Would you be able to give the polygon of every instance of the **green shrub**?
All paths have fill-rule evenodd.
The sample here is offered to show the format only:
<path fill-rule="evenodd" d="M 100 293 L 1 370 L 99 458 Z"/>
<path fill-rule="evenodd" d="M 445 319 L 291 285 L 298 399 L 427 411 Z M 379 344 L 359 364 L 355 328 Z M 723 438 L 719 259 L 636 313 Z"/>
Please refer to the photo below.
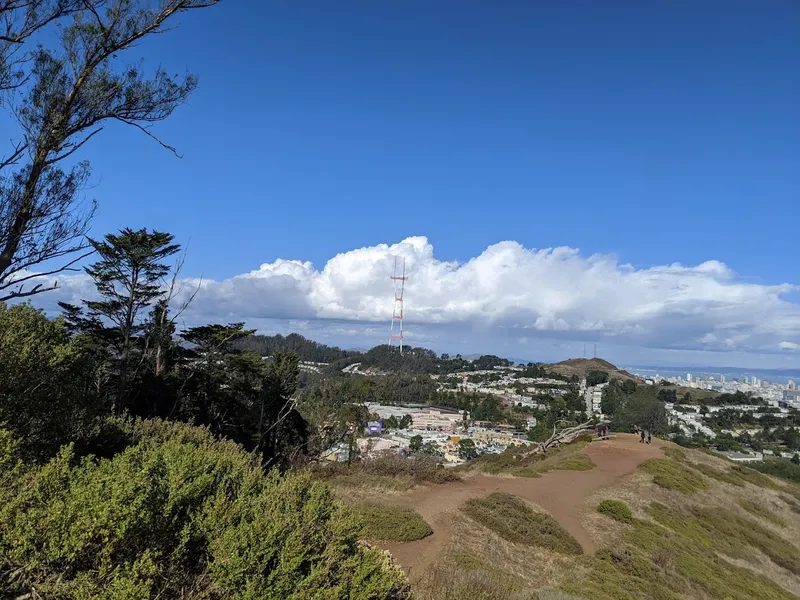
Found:
<path fill-rule="evenodd" d="M 600 503 L 597 508 L 598 512 L 606 515 L 617 521 L 625 523 L 633 523 L 633 517 L 630 509 L 623 501 L 608 499 L 601 502 Z"/>
<path fill-rule="evenodd" d="M 707 489 L 709 486 L 702 476 L 688 467 L 673 460 L 669 459 L 651 459 L 641 464 L 639 468 L 653 476 L 653 482 L 663 488 L 679 491 L 686 494 L 691 494 L 703 489 Z"/>
<path fill-rule="evenodd" d="M 364 535 L 371 539 L 389 541 L 412 541 L 421 539 L 433 533 L 429 524 L 415 511 L 406 507 L 392 506 L 371 502 L 357 505 L 353 507 L 354 512 L 362 519 L 364 527 Z"/>
<path fill-rule="evenodd" d="M 567 554 L 582 554 L 581 546 L 558 522 L 547 514 L 536 512 L 521 500 L 512 495 L 503 493 L 494 493 L 484 498 L 468 500 L 461 509 L 473 519 L 509 541 L 530 546 L 537 546 Z"/>
<path fill-rule="evenodd" d="M 408 598 L 407 583 L 398 569 L 388 564 L 384 554 L 359 544 L 360 526 L 357 518 L 335 501 L 329 486 L 313 480 L 308 473 L 266 475 L 252 457 L 230 441 L 216 441 L 206 430 L 179 424 L 141 424 L 141 440 L 109 460 L 78 459 L 69 446 L 43 466 L 20 469 L 0 491 L 0 588 L 13 597 L 22 596 L 34 588 L 41 597 L 78 600 L 107 600 L 200 597 L 212 599 L 347 598 Z M 0 442 L 3 463 L 10 464 L 8 444 Z"/>
<path fill-rule="evenodd" d="M 79 340 L 70 338 L 62 319 L 49 320 L 43 312 L 27 304 L 19 304 L 9 307 L 0 301 L 0 421 L 19 441 L 19 450 L 25 457 L 43 461 L 55 455 L 63 444 L 82 438 L 89 432 L 104 413 L 104 408 L 92 390 L 94 367 L 81 349 Z"/>

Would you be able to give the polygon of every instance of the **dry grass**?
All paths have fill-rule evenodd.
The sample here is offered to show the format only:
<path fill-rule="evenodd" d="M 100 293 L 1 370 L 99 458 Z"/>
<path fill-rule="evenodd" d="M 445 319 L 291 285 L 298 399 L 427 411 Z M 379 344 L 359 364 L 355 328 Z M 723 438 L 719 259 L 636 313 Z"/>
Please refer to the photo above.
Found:
<path fill-rule="evenodd" d="M 703 463 L 692 465 L 692 466 L 703 474 L 716 480 L 725 483 L 739 487 L 744 487 L 746 481 L 735 474 L 729 471 L 716 469 L 709 465 Z"/>
<path fill-rule="evenodd" d="M 535 511 L 528 505 L 517 497 L 503 493 L 494 493 L 484 498 L 468 500 L 461 509 L 474 520 L 493 531 L 506 540 L 524 545 L 540 547 L 565 554 L 582 555 L 582 547 L 557 521 L 547 514 Z"/>
<path fill-rule="evenodd" d="M 684 510 L 668 507 L 662 504 L 653 503 L 650 513 L 657 522 L 707 548 L 713 549 L 733 558 L 749 558 L 752 554 L 749 549 L 754 548 L 766 554 L 777 565 L 800 577 L 800 549 L 753 520 L 741 516 L 730 510 L 714 509 L 706 509 L 694 507 Z"/>
<path fill-rule="evenodd" d="M 579 571 L 575 556 L 564 555 L 541 548 L 512 543 L 489 530 L 483 530 L 476 536 L 476 523 L 464 514 L 456 513 L 452 521 L 453 536 L 447 555 L 425 572 L 414 584 L 415 600 L 457 600 L 477 598 L 481 600 L 582 600 L 576 596 L 560 595 L 557 589 L 568 573 Z"/>
<path fill-rule="evenodd" d="M 350 465 L 343 463 L 327 463 L 315 465 L 313 471 L 315 476 L 328 482 L 337 487 L 352 488 L 363 488 L 391 492 L 402 492 L 420 484 L 429 483 L 441 484 L 460 480 L 460 476 L 451 469 L 445 469 L 433 461 L 422 458 L 405 458 L 395 455 L 372 459 L 355 461 Z"/>
<path fill-rule="evenodd" d="M 766 520 L 776 525 L 783 527 L 786 525 L 785 521 L 776 515 L 766 507 L 763 503 L 759 503 L 746 499 L 739 499 L 739 505 L 752 515 Z"/>

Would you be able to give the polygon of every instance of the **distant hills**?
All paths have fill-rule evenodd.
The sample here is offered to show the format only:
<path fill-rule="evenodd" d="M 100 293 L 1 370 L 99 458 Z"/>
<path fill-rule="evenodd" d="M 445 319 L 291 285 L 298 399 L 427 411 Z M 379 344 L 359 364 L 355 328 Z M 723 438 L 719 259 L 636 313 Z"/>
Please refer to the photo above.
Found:
<path fill-rule="evenodd" d="M 239 348 L 252 350 L 263 356 L 269 356 L 278 351 L 297 353 L 302 361 L 330 363 L 331 370 L 339 370 L 349 364 L 360 362 L 364 368 L 372 367 L 380 370 L 405 373 L 429 374 L 488 369 L 498 366 L 509 366 L 516 362 L 493 355 L 458 355 L 440 354 L 424 348 L 405 347 L 402 356 L 397 350 L 386 345 L 379 345 L 367 350 L 355 349 L 345 350 L 310 340 L 297 333 L 285 335 L 253 335 L 238 342 Z M 542 365 L 545 372 L 555 373 L 564 377 L 582 379 L 591 371 L 601 371 L 609 374 L 609 379 L 643 381 L 637 377 L 605 360 L 598 358 L 585 359 L 576 358 L 549 365 Z"/>
<path fill-rule="evenodd" d="M 585 358 L 576 358 L 567 360 L 547 366 L 548 369 L 561 375 L 568 377 L 576 376 L 579 380 L 585 378 L 590 371 L 599 371 L 608 373 L 609 379 L 628 380 L 632 380 L 638 383 L 642 382 L 641 379 L 603 359 L 599 358 L 583 359 Z"/>

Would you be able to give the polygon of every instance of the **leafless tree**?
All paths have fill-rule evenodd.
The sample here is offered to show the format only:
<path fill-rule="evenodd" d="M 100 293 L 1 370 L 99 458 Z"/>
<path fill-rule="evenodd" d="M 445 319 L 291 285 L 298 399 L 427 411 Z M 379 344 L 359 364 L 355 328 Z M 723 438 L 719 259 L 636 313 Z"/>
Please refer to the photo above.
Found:
<path fill-rule="evenodd" d="M 154 6 L 147 0 L 0 0 L 0 88 L 3 92 L 3 105 L 19 124 L 20 134 L 8 154 L 0 159 L 0 301 L 53 289 L 56 284 L 27 286 L 34 278 L 70 270 L 89 248 L 85 237 L 95 204 L 84 205 L 81 194 L 92 171 L 85 160 L 65 169 L 60 166 L 113 120 L 137 128 L 177 156 L 175 148 L 159 140 L 149 129 L 152 124 L 166 119 L 194 90 L 198 81 L 192 74 L 172 75 L 160 67 L 147 74 L 138 64 L 122 62 L 125 51 L 135 47 L 143 38 L 168 31 L 168 25 L 179 12 L 216 5 L 220 0 L 161 0 Z M 26 40 L 36 39 L 34 34 L 54 21 L 59 21 L 57 49 L 39 46 L 25 53 Z M 32 270 L 43 263 L 48 267 L 36 275 Z"/>

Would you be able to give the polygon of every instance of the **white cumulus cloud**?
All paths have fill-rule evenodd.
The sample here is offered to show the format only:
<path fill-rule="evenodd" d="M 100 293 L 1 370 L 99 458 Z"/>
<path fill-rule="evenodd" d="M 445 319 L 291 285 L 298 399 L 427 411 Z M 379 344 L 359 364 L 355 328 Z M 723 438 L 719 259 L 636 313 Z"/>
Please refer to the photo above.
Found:
<path fill-rule="evenodd" d="M 334 256 L 319 271 L 310 262 L 280 259 L 249 272 L 219 281 L 206 279 L 185 317 L 193 321 L 246 321 L 254 324 L 266 319 L 324 320 L 367 324 L 389 321 L 392 305 L 392 283 L 390 277 L 396 255 L 406 260 L 405 316 L 410 328 L 418 330 L 422 338 L 425 327 L 446 329 L 455 325 L 486 329 L 524 339 L 541 336 L 571 340 L 606 340 L 614 343 L 666 348 L 759 352 L 796 351 L 800 346 L 800 306 L 785 298 L 799 287 L 791 284 L 769 285 L 745 282 L 720 261 L 712 260 L 693 266 L 675 264 L 639 269 L 621 263 L 612 255 L 583 255 L 576 249 L 567 247 L 528 249 L 513 241 L 503 241 L 488 247 L 479 255 L 464 263 L 438 260 L 428 238 L 417 236 L 395 243 L 355 249 Z M 81 275 L 60 277 L 59 290 L 35 301 L 53 305 L 56 299 L 73 301 L 91 295 L 91 282 Z M 187 279 L 186 292 L 197 282 Z"/>

